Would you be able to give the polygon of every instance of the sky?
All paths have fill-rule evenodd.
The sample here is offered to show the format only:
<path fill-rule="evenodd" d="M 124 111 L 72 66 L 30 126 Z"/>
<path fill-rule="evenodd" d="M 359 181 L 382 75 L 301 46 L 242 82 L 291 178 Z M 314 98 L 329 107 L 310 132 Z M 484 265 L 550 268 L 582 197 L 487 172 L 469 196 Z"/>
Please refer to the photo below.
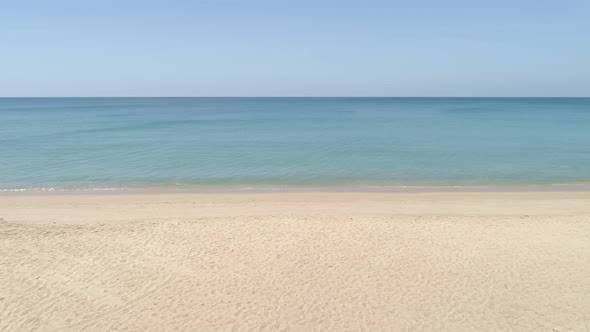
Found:
<path fill-rule="evenodd" d="M 0 0 L 0 96 L 378 96 L 590 96 L 590 0 L 422 0 L 407 1 L 357 0 L 167 0 L 90 0 L 86 1 L 46 0 Z"/>

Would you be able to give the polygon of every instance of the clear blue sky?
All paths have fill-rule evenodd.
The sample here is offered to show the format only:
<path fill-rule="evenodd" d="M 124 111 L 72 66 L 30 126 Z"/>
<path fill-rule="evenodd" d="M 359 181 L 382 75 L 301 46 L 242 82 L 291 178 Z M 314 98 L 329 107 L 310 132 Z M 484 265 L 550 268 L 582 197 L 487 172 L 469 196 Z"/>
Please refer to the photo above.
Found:
<path fill-rule="evenodd" d="M 139 1 L 113 0 L 75 1 L 53 0 L 39 1 L 4 1 L 0 7 L 0 96 L 590 96 L 590 0 L 419 0 L 415 1 L 347 0 L 249 0 Z"/>

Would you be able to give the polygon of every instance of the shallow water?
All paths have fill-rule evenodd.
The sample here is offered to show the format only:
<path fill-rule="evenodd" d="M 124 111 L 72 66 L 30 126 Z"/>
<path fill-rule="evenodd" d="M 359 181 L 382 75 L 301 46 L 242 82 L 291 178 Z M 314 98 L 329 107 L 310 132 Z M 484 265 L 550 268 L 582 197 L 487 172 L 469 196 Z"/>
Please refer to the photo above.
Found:
<path fill-rule="evenodd" d="M 98 188 L 226 186 L 438 186 L 565 184 L 590 183 L 590 98 L 1 98 L 0 106 L 0 190 Z"/>

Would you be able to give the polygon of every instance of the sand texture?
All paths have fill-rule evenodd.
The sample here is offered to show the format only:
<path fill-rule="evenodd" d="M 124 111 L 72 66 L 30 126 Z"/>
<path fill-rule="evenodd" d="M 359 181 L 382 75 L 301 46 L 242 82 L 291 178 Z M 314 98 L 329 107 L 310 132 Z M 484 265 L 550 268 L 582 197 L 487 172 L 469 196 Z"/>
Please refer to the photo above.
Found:
<path fill-rule="evenodd" d="M 0 206 L 0 331 L 590 331 L 590 192 L 552 193 L 428 193 L 416 194 L 362 193 L 209 194 L 1 196 Z"/>

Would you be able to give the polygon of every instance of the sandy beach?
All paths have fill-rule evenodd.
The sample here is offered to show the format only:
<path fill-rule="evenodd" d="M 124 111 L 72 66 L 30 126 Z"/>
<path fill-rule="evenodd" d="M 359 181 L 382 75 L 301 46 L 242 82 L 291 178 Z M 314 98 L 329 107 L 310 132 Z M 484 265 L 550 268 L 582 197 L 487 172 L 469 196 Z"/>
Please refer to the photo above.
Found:
<path fill-rule="evenodd" d="M 9 195 L 0 197 L 0 331 L 436 331 L 590 331 L 590 192 L 388 193 L 314 193 L 238 194 L 211 194 Z"/>

